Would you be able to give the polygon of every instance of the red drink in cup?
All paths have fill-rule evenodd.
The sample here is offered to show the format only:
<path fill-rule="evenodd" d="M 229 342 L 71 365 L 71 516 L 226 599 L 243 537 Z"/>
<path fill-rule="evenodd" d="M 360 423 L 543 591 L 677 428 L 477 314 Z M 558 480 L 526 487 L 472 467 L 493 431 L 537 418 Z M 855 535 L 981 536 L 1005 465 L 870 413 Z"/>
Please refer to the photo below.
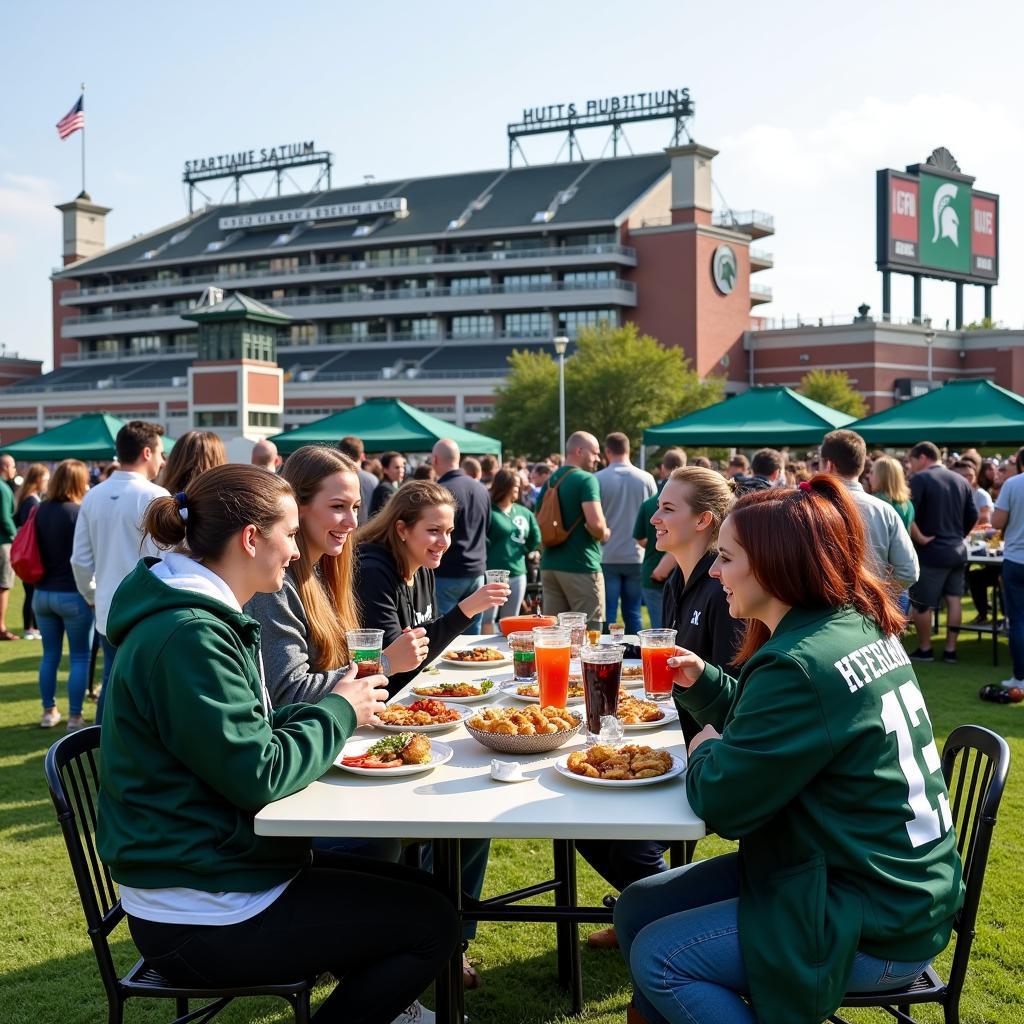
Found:
<path fill-rule="evenodd" d="M 618 705 L 623 648 L 612 645 L 595 646 L 591 645 L 582 647 L 581 657 L 587 731 L 591 740 L 596 741 L 600 734 L 602 717 L 616 715 Z"/>
<path fill-rule="evenodd" d="M 570 631 L 557 628 L 537 628 L 533 630 L 535 646 L 535 660 L 540 702 L 541 706 L 565 707 L 568 701 L 568 685 L 570 654 Z"/>
<path fill-rule="evenodd" d="M 384 631 L 378 629 L 348 630 L 346 636 L 349 651 L 350 661 L 356 665 L 357 679 L 372 675 L 377 675 L 381 673 L 381 662 L 382 646 Z"/>
<path fill-rule="evenodd" d="M 647 700 L 662 701 L 669 699 L 672 688 L 674 671 L 666 662 L 676 654 L 676 631 L 672 629 L 649 629 L 640 631 L 641 651 L 644 685 L 644 695 Z"/>

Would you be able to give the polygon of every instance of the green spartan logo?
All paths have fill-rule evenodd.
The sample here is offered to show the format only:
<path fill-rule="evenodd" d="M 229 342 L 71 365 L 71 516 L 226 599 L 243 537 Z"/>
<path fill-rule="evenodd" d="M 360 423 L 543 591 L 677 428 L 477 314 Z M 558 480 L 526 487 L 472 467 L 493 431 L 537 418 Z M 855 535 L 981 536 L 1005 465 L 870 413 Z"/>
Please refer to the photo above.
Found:
<path fill-rule="evenodd" d="M 713 280 L 717 289 L 724 295 L 730 294 L 734 289 L 738 272 L 738 264 L 736 255 L 730 246 L 722 243 L 714 252 L 712 263 Z"/>

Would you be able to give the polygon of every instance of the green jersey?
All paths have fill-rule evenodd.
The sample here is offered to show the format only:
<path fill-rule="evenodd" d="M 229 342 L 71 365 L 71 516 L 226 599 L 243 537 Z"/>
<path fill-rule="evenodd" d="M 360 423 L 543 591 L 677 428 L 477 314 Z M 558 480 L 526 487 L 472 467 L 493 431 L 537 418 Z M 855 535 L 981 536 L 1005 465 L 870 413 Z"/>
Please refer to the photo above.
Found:
<path fill-rule="evenodd" d="M 652 573 L 666 553 L 657 550 L 655 530 L 650 521 L 652 515 L 657 511 L 660 492 L 646 499 L 639 508 L 632 535 L 636 541 L 646 540 L 641 567 L 641 583 L 644 588 L 663 589 L 665 581 L 652 579 Z"/>
<path fill-rule="evenodd" d="M 565 481 L 558 486 L 557 493 L 563 523 L 572 528 L 568 539 L 560 545 L 542 550 L 541 569 L 580 573 L 601 573 L 601 543 L 587 531 L 582 509 L 583 502 L 600 502 L 600 491 L 598 482 L 594 474 L 569 466 L 563 466 L 550 476 L 538 495 L 536 506 L 539 510 L 549 486 L 565 477 Z"/>
<path fill-rule="evenodd" d="M 817 1024 L 839 1006 L 856 951 L 903 962 L 929 959 L 945 948 L 962 895 L 961 871 L 946 788 L 927 710 L 910 662 L 898 637 L 885 637 L 872 621 L 851 609 L 790 609 L 768 641 L 744 664 L 736 680 L 710 664 L 693 687 L 673 690 L 676 704 L 723 734 L 696 749 L 687 768 L 686 787 L 690 803 L 712 831 L 740 841 L 739 933 L 755 1010 L 761 1024 Z"/>
<path fill-rule="evenodd" d="M 536 550 L 540 545 L 541 538 L 539 525 L 533 513 L 522 505 L 513 502 L 507 512 L 492 505 L 487 536 L 487 569 L 506 569 L 514 577 L 526 575 L 526 554 Z"/>

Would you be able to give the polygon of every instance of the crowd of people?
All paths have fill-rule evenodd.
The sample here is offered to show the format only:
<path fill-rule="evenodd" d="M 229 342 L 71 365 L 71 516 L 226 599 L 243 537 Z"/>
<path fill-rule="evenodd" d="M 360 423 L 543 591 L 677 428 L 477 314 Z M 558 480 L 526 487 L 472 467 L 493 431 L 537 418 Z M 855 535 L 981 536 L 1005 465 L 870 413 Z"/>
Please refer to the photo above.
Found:
<path fill-rule="evenodd" d="M 429 842 L 418 869 L 407 866 L 398 840 L 257 837 L 252 814 L 324 774 L 348 738 L 460 634 L 493 631 L 501 618 L 540 604 L 546 614 L 583 611 L 592 630 L 619 620 L 630 635 L 644 625 L 676 629 L 673 695 L 689 754 L 687 797 L 710 831 L 740 841 L 740 852 L 669 871 L 663 842 L 629 839 L 580 841 L 577 849 L 619 893 L 614 925 L 588 937 L 593 946 L 622 949 L 636 986 L 633 1013 L 643 1021 L 751 1021 L 785 1019 L 812 1021 L 832 1013 L 846 989 L 875 990 L 910 980 L 945 947 L 962 888 L 941 773 L 933 770 L 934 740 L 910 661 L 930 661 L 933 611 L 945 604 L 948 624 L 942 659 L 955 662 L 967 557 L 965 538 L 977 529 L 1005 531 L 1003 575 L 1016 680 L 1024 679 L 1024 451 L 1014 459 L 1017 475 L 964 451 L 945 460 L 929 441 L 914 446 L 903 461 L 873 452 L 851 430 L 832 431 L 804 461 L 769 448 L 721 462 L 666 449 L 652 474 L 632 463 L 628 436 L 573 432 L 564 451 L 539 461 L 463 456 L 454 440 L 440 439 L 425 460 L 393 451 L 369 458 L 359 438 L 301 448 L 283 461 L 269 441 L 254 447 L 251 466 L 230 464 L 217 436 L 194 430 L 178 440 L 165 462 L 160 426 L 133 420 L 117 436 L 117 466 L 100 481 L 77 459 L 28 469 L 17 491 L 0 483 L 0 532 L 9 528 L 7 576 L 0 564 L 0 627 L 10 587 L 9 546 L 19 523 L 32 522 L 44 570 L 27 603 L 42 640 L 40 726 L 58 724 L 57 673 L 65 632 L 71 653 L 67 729 L 81 729 L 94 633 L 104 654 L 96 721 L 103 725 L 99 852 L 118 883 L 133 937 L 146 959 L 175 984 L 230 985 L 329 973 L 340 979 L 317 1020 L 430 1022 L 418 999 L 453 951 L 473 940 L 433 880 Z M 360 627 L 384 631 L 379 674 L 358 677 L 347 635 Z M 479 899 L 490 852 L 489 840 L 462 841 L 462 889 Z M 918 643 L 908 658 L 900 638 L 910 613 Z M 464 984 L 474 988 L 483 980 L 464 955 Z M 0 477 L 14 479 L 14 460 L 0 455 Z M 504 569 L 509 582 L 487 582 L 487 569 Z"/>

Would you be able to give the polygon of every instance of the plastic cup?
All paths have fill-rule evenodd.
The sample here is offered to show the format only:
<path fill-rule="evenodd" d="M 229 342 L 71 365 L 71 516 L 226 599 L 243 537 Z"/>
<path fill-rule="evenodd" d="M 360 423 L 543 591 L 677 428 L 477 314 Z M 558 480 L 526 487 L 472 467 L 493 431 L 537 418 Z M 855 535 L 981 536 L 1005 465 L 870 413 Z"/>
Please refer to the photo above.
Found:
<path fill-rule="evenodd" d="M 581 649 L 582 672 L 588 739 L 597 742 L 601 729 L 601 719 L 606 716 L 616 716 L 618 706 L 623 647 L 609 645 L 599 646 L 587 645 Z"/>
<path fill-rule="evenodd" d="M 508 585 L 510 574 L 509 570 L 489 569 L 485 571 L 485 584 L 489 584 L 498 583 Z"/>
<path fill-rule="evenodd" d="M 673 682 L 673 670 L 666 662 L 675 655 L 677 633 L 675 629 L 646 629 L 639 632 L 643 672 L 645 700 L 664 701 L 670 698 Z"/>
<path fill-rule="evenodd" d="M 380 674 L 381 670 L 381 659 L 384 631 L 379 629 L 363 629 L 346 631 L 346 638 L 349 650 L 350 661 L 355 663 L 357 671 L 357 678 Z"/>
<path fill-rule="evenodd" d="M 580 651 L 587 638 L 587 613 L 571 612 L 563 612 L 558 614 L 559 628 L 570 630 L 571 658 L 576 659 L 580 658 Z"/>
<path fill-rule="evenodd" d="M 622 642 L 625 634 L 625 626 L 621 623 L 610 623 L 608 627 L 609 634 L 615 642 Z"/>
<path fill-rule="evenodd" d="M 535 650 L 533 632 L 529 630 L 525 631 L 515 631 L 509 634 L 508 638 L 509 646 L 513 656 L 513 670 L 515 681 L 533 681 L 536 677 L 536 671 Z"/>
<path fill-rule="evenodd" d="M 570 653 L 570 634 L 568 630 L 555 627 L 542 628 L 538 627 L 533 630 L 535 653 L 535 661 L 541 707 L 566 707 L 568 700 L 568 688 Z"/>

